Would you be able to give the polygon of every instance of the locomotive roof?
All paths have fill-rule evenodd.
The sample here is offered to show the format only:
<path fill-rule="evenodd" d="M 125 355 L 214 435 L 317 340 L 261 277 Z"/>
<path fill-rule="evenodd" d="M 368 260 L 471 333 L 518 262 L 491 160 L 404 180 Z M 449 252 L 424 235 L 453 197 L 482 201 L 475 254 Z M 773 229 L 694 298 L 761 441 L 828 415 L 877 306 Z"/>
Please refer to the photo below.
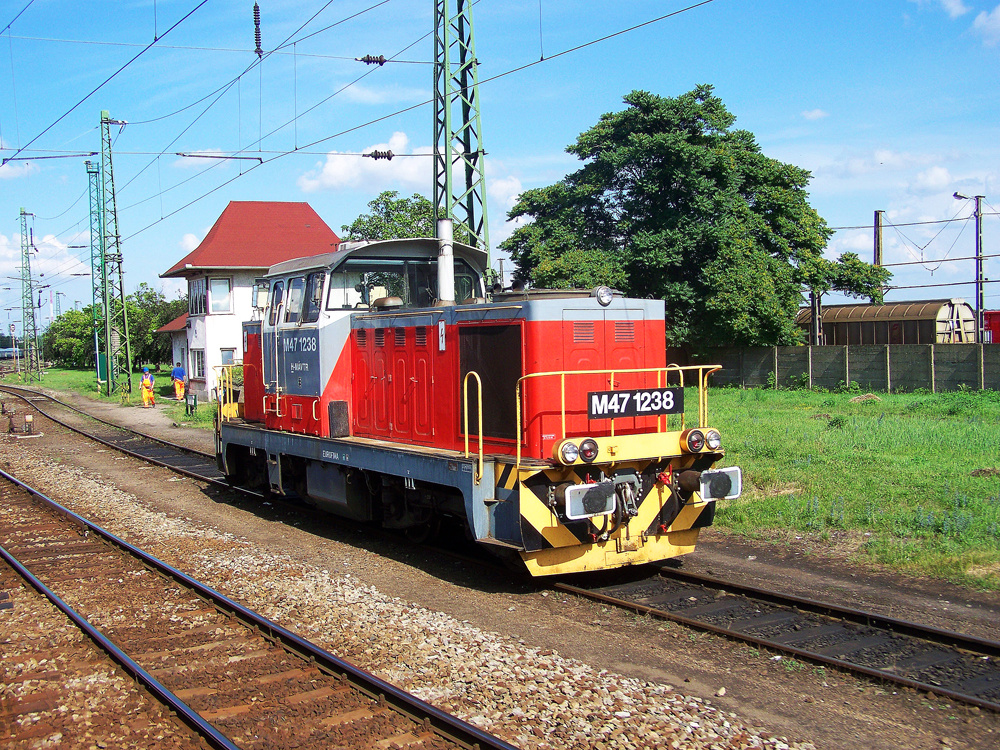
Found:
<path fill-rule="evenodd" d="M 400 258 L 437 258 L 439 244 L 437 238 L 407 238 L 378 241 L 346 241 L 341 243 L 337 251 L 285 261 L 271 266 L 267 275 L 273 276 L 322 268 L 332 270 L 350 258 L 378 258 L 383 257 Z M 455 257 L 463 259 L 480 274 L 484 272 L 487 260 L 486 252 L 460 242 L 453 242 L 453 249 Z"/>

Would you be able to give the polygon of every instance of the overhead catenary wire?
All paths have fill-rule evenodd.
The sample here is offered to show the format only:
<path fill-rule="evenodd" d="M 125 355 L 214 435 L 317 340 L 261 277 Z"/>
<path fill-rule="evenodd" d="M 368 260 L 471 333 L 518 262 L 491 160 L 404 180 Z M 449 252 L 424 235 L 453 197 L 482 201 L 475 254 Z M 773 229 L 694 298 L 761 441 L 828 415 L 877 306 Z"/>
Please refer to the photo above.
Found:
<path fill-rule="evenodd" d="M 155 45 L 158 40 L 154 40 L 87 94 L 62 115 L 15 152 L 14 156 L 18 155 L 22 149 L 31 145 L 59 123 L 124 70 Z M 168 29 L 160 38 L 170 33 L 208 2 L 208 0 L 203 0 Z M 5 158 L 3 164 L 9 160 Z"/>
<path fill-rule="evenodd" d="M 356 131 L 380 122 L 433 103 L 433 98 L 397 110 L 385 115 L 367 121 L 315 140 L 299 148 L 278 152 L 256 152 L 260 153 L 274 153 L 270 158 L 265 158 L 245 171 L 225 181 L 174 210 L 163 214 L 160 219 L 150 223 L 124 238 L 123 241 L 130 240 L 156 225 L 214 193 L 245 175 L 249 174 L 264 165 L 293 154 L 304 153 L 310 153 L 308 149 L 317 145 Z M 714 2 L 714 0 L 705 0 L 629 27 L 559 52 L 546 58 L 513 68 L 481 81 L 481 83 L 488 83 L 519 72 L 543 62 L 551 60 L 607 40 L 664 20 L 680 14 Z M 297 114 L 294 120 L 305 115 L 351 85 L 355 83 L 374 70 L 372 69 L 351 83 L 340 89 L 303 112 Z M 198 174 L 164 190 L 157 193 L 157 195 L 168 192 L 206 173 L 219 164 L 215 164 Z M 262 136 L 261 140 L 270 136 L 287 126 L 291 120 Z M 396 54 L 401 54 L 431 34 L 425 34 Z M 259 145 L 259 143 L 248 144 L 233 154 L 244 153 L 255 145 Z M 125 207 L 130 208 L 156 197 L 155 195 Z M 289 40 L 303 28 L 305 24 L 288 37 Z M 368 9 L 385 4 L 389 0 L 384 0 Z M 243 73 L 248 72 L 259 61 L 255 61 Z M 230 86 L 241 78 L 242 74 L 228 84 Z M 164 155 L 167 149 L 155 154 L 156 157 Z M 292 43 L 285 41 L 277 49 Z M 271 50 L 265 54 L 265 58 L 275 51 Z M 216 89 L 214 93 L 221 91 L 226 86 Z M 197 102 L 203 102 L 208 97 L 203 97 Z M 184 109 L 188 109 L 194 105 L 189 105 Z M 410 156 L 398 154 L 397 156 Z M 211 108 L 211 104 L 206 110 Z"/>

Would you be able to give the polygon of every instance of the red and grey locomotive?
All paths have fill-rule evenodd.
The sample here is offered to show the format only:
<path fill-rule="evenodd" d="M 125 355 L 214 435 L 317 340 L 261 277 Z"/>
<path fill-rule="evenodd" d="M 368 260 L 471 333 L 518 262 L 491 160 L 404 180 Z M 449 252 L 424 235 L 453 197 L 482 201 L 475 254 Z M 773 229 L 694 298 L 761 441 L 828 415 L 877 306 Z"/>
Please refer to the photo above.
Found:
<path fill-rule="evenodd" d="M 522 563 L 532 575 L 575 573 L 660 560 L 693 551 L 700 529 L 712 523 L 716 501 L 740 496 L 740 469 L 713 469 L 723 456 L 720 434 L 707 421 L 707 366 L 681 367 L 665 363 L 663 302 L 626 298 L 604 286 L 592 291 L 526 290 L 486 294 L 486 254 L 469 246 L 430 238 L 342 244 L 336 252 L 281 263 L 271 268 L 258 290 L 259 319 L 244 323 L 243 391 L 238 408 L 224 385 L 216 439 L 219 467 L 236 481 L 297 495 L 332 513 L 420 536 L 435 528 L 443 516 L 459 519 L 472 539 Z"/>

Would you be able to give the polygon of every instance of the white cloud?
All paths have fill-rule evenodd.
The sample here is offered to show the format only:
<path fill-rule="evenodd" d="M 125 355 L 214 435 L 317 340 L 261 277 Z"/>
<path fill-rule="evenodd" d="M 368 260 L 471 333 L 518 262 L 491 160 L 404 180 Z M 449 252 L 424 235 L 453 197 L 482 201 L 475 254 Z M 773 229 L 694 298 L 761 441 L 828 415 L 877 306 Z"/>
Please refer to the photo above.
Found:
<path fill-rule="evenodd" d="M 829 113 L 819 108 L 811 110 L 805 111 L 801 113 L 802 117 L 807 120 L 817 120 L 828 117 Z"/>
<path fill-rule="evenodd" d="M 962 0 L 940 0 L 940 3 L 943 8 L 948 14 L 950 18 L 955 19 L 969 12 L 971 9 L 962 2 Z"/>
<path fill-rule="evenodd" d="M 953 179 L 947 168 L 940 166 L 934 166 L 917 174 L 916 178 L 912 185 L 913 188 L 920 191 L 943 191 L 952 183 Z"/>
<path fill-rule="evenodd" d="M 186 253 L 190 253 L 192 251 L 200 244 L 201 240 L 198 236 L 192 233 L 185 233 L 183 236 L 179 244 Z"/>
<path fill-rule="evenodd" d="M 969 12 L 971 8 L 965 5 L 962 0 L 934 0 L 934 4 L 940 5 L 943 10 L 953 19 L 957 18 Z M 923 7 L 928 4 L 929 0 L 909 0 Z"/>
<path fill-rule="evenodd" d="M 432 99 L 432 94 L 429 90 L 423 89 L 397 87 L 379 88 L 371 88 L 355 84 L 346 87 L 337 95 L 340 100 L 354 103 L 379 105 L 392 104 L 403 104 L 424 101 Z"/>
<path fill-rule="evenodd" d="M 983 39 L 984 43 L 988 46 L 996 45 L 1000 40 L 1000 4 L 990 12 L 984 11 L 978 14 L 973 23 L 973 28 Z"/>
<path fill-rule="evenodd" d="M 171 163 L 172 167 L 184 169 L 198 168 L 203 169 L 211 167 L 225 166 L 225 163 L 214 157 L 218 157 L 228 155 L 219 149 L 203 149 L 186 152 L 192 156 L 182 156 Z"/>
<path fill-rule="evenodd" d="M 377 193 L 395 186 L 406 189 L 427 190 L 432 180 L 432 168 L 429 155 L 433 153 L 432 147 L 418 147 L 410 150 L 408 136 L 401 132 L 395 132 L 387 143 L 374 144 L 364 149 L 363 153 L 390 150 L 396 155 L 392 160 L 377 160 L 353 154 L 328 152 L 325 163 L 318 163 L 315 168 L 298 177 L 297 183 L 302 191 L 308 193 L 324 190 L 358 189 Z"/>
<path fill-rule="evenodd" d="M 15 179 L 31 175 L 40 171 L 33 161 L 23 161 L 21 162 L 9 162 L 0 167 L 0 179 Z"/>

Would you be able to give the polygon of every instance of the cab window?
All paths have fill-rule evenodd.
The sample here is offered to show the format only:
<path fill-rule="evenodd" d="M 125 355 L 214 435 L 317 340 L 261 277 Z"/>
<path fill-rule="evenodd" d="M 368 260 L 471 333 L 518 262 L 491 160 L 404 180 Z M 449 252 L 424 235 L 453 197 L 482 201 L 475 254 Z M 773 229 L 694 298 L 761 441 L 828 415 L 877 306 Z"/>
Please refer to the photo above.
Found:
<path fill-rule="evenodd" d="M 288 295 L 286 305 L 286 310 L 284 320 L 287 323 L 296 323 L 300 320 L 303 302 L 305 283 L 305 277 L 297 277 L 289 280 Z"/>
<path fill-rule="evenodd" d="M 269 325 L 274 326 L 278 319 L 278 310 L 281 304 L 282 300 L 284 285 L 283 281 L 278 281 L 273 284 L 269 317 Z"/>
<path fill-rule="evenodd" d="M 302 314 L 302 323 L 309 323 L 316 322 L 319 318 L 320 311 L 322 306 L 323 290 L 323 284 L 325 276 L 325 272 L 313 272 L 308 275 L 306 282 L 304 304 L 304 310 Z"/>

